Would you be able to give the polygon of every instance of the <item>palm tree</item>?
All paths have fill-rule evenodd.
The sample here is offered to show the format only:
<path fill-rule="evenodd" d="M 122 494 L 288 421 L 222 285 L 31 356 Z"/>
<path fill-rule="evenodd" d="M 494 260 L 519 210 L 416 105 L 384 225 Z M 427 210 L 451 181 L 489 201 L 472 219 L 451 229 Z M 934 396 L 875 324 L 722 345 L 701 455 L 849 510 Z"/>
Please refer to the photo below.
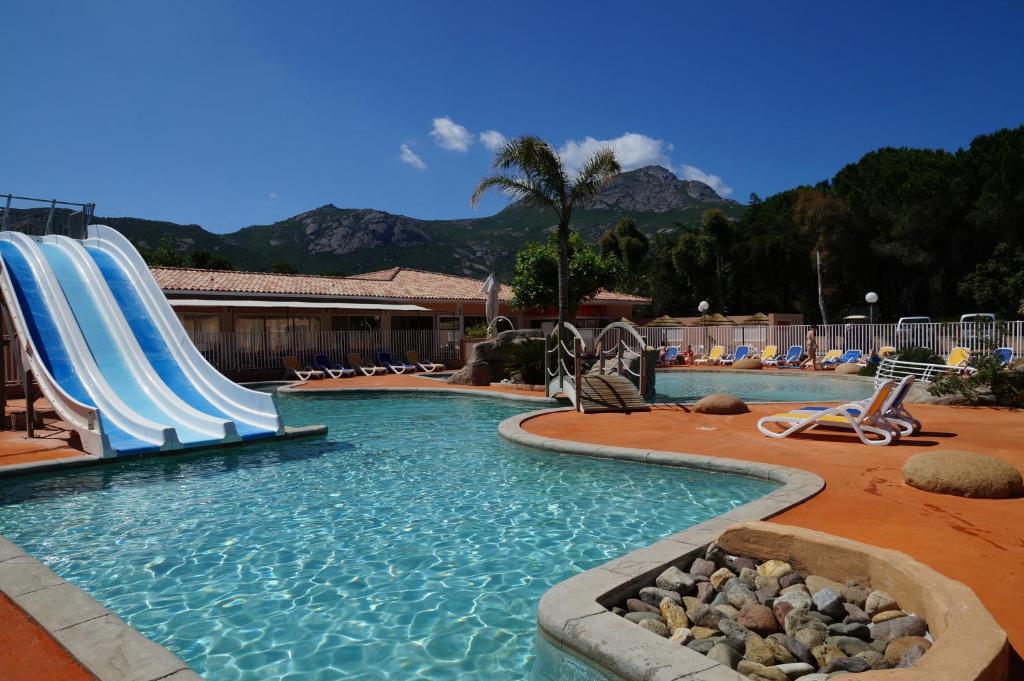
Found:
<path fill-rule="evenodd" d="M 621 168 L 611 149 L 607 148 L 598 151 L 587 160 L 575 177 L 571 177 L 559 156 L 548 143 L 536 136 L 525 136 L 508 141 L 497 153 L 493 163 L 494 173 L 482 178 L 471 196 L 471 205 L 476 206 L 481 196 L 490 189 L 498 189 L 529 206 L 552 210 L 558 220 L 558 309 L 559 325 L 574 318 L 575 310 L 569 311 L 569 285 L 568 262 L 570 226 L 573 208 L 596 196 L 606 182 L 620 172 Z"/>

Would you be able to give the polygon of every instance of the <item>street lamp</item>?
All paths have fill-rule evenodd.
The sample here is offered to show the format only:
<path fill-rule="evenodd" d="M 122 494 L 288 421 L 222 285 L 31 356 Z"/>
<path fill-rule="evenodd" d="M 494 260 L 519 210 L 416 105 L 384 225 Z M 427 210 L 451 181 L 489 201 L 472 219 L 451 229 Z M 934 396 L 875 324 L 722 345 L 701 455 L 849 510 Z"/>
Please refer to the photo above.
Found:
<path fill-rule="evenodd" d="M 868 292 L 865 297 L 865 301 L 869 304 L 870 323 L 873 324 L 873 308 L 874 304 L 878 302 L 878 295 L 874 292 Z"/>
<path fill-rule="evenodd" d="M 701 320 L 703 324 L 705 313 L 709 308 L 709 304 L 707 300 L 703 300 L 698 304 L 698 309 L 701 315 Z"/>

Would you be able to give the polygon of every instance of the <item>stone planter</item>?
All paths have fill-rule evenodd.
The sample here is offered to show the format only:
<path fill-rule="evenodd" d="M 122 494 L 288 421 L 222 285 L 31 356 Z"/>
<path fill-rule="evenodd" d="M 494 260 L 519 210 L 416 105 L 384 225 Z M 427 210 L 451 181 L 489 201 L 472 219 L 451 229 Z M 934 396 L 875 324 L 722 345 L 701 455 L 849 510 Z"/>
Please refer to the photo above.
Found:
<path fill-rule="evenodd" d="M 546 592 L 538 612 L 538 626 L 554 645 L 617 677 L 648 681 L 680 679 L 742 681 L 746 678 L 692 650 L 651 633 L 610 612 L 609 608 L 641 587 L 653 585 L 655 577 L 671 565 L 684 566 L 703 553 L 711 540 L 716 540 L 726 552 L 765 560 L 773 558 L 789 562 L 794 569 L 841 581 L 857 578 L 893 595 L 904 608 L 926 619 L 935 644 L 912 668 L 865 672 L 854 677 L 868 681 L 1005 681 L 1008 673 L 1008 638 L 972 590 L 897 551 L 880 548 L 805 529 L 764 522 L 741 522 L 718 532 L 708 532 L 713 520 L 566 580 Z"/>

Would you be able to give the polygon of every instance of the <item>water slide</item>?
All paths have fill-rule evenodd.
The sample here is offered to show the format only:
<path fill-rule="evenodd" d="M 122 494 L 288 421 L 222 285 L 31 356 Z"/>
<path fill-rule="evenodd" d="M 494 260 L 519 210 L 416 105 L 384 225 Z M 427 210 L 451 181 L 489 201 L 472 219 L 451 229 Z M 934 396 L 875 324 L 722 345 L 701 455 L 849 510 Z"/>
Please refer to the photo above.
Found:
<path fill-rule="evenodd" d="M 0 232 L 1 284 L 18 337 L 18 349 L 40 388 L 62 418 L 78 431 L 85 451 L 106 456 L 128 455 L 212 445 L 273 436 L 284 430 L 271 396 L 243 388 L 224 377 L 205 360 L 190 340 L 141 257 L 126 238 L 106 226 L 92 226 L 84 242 L 61 236 L 30 237 L 16 232 Z"/>

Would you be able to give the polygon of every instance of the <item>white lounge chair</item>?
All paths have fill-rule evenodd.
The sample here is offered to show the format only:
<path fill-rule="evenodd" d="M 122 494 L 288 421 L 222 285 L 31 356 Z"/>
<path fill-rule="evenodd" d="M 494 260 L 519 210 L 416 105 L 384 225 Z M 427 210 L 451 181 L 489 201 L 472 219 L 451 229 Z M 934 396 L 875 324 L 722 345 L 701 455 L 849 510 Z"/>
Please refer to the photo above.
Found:
<path fill-rule="evenodd" d="M 391 356 L 389 352 L 383 351 L 378 353 L 378 361 L 394 374 L 404 374 L 405 372 L 414 373 L 417 367 L 415 365 L 402 362 L 396 362 Z"/>
<path fill-rule="evenodd" d="M 913 375 L 906 375 L 896 385 L 891 394 L 888 404 L 884 406 L 882 414 L 885 420 L 898 428 L 902 436 L 915 435 L 920 432 L 922 425 L 907 409 L 905 405 L 905 400 L 914 384 L 916 379 Z M 824 411 L 828 407 L 806 406 L 795 411 Z M 870 398 L 849 404 L 858 404 L 866 407 L 872 398 Z"/>
<path fill-rule="evenodd" d="M 430 373 L 437 371 L 442 371 L 446 369 L 444 364 L 432 362 L 429 360 L 425 360 L 420 358 L 417 351 L 410 351 L 406 351 L 406 361 L 418 367 L 425 372 Z"/>
<path fill-rule="evenodd" d="M 366 376 L 370 376 L 382 373 L 387 373 L 387 369 L 384 367 L 378 366 L 371 364 L 364 364 L 360 354 L 356 353 L 348 353 L 348 359 L 350 367 Z"/>
<path fill-rule="evenodd" d="M 866 406 L 861 403 L 850 403 L 824 410 L 794 410 L 764 417 L 758 421 L 757 426 L 760 433 L 773 438 L 784 438 L 796 433 L 811 430 L 817 427 L 839 427 L 852 429 L 865 445 L 887 445 L 899 442 L 900 430 L 882 415 L 891 404 L 894 383 L 890 380 L 881 384 Z M 767 424 L 781 424 L 788 427 L 781 431 L 772 430 Z"/>
<path fill-rule="evenodd" d="M 725 347 L 720 345 L 713 346 L 708 354 L 700 356 L 694 360 L 694 365 L 705 365 L 709 364 L 713 365 L 718 363 L 722 358 L 725 353 Z"/>
<path fill-rule="evenodd" d="M 346 368 L 339 363 L 332 363 L 327 355 L 319 354 L 314 357 L 317 368 L 325 373 L 332 378 L 352 377 L 356 372 L 352 369 Z"/>
<path fill-rule="evenodd" d="M 286 377 L 289 377 L 293 375 L 302 381 L 307 381 L 311 379 L 320 379 L 324 378 L 324 373 L 309 366 L 302 366 L 296 356 L 285 356 L 283 359 Z"/>

